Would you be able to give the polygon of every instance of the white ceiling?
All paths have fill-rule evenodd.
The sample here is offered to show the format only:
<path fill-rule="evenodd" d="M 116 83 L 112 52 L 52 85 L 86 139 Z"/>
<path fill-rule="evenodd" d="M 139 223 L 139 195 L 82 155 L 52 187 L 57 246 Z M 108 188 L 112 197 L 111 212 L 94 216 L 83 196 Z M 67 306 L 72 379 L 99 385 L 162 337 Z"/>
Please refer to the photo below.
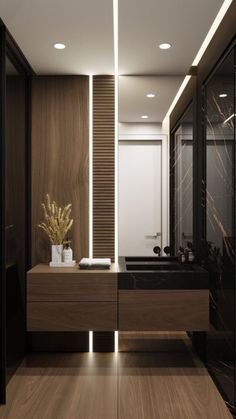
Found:
<path fill-rule="evenodd" d="M 137 78 L 122 78 L 120 82 L 120 121 L 129 122 L 140 122 L 140 114 L 147 114 L 151 117 L 145 122 L 161 122 L 173 99 L 184 76 L 187 72 L 224 0 L 119 0 L 119 66 L 120 74 L 146 76 Z M 0 16 L 19 45 L 26 57 L 37 74 L 114 74 L 113 36 L 113 0 L 0 0 Z M 160 42 L 169 42 L 173 45 L 170 50 L 162 51 L 157 47 Z M 52 45 L 56 42 L 62 42 L 66 44 L 66 49 L 61 51 L 55 50 Z M 156 99 L 148 100 L 145 96 L 146 92 L 154 90 L 158 93 Z"/>
<path fill-rule="evenodd" d="M 203 41 L 224 0 L 119 0 L 119 66 L 120 74 L 144 75 L 148 74 L 161 75 L 182 75 L 187 73 Z M 164 42 L 168 42 L 172 44 L 172 48 L 164 51 L 159 49 L 158 45 Z"/>
<path fill-rule="evenodd" d="M 105 74 L 111 74 L 114 72 L 113 43 L 113 13 L 112 0 L 0 0 L 0 16 L 17 42 L 36 73 L 41 74 L 88 74 L 92 73 Z M 67 46 L 65 50 L 59 51 L 53 48 L 54 42 L 64 42 Z"/>
<path fill-rule="evenodd" d="M 184 77 L 176 76 L 119 76 L 119 122 L 144 122 L 148 123 L 159 122 L 163 120 L 168 109 Z M 156 94 L 155 98 L 147 98 L 145 94 L 152 93 Z M 140 119 L 141 115 L 147 115 L 150 117 L 146 120 Z"/>

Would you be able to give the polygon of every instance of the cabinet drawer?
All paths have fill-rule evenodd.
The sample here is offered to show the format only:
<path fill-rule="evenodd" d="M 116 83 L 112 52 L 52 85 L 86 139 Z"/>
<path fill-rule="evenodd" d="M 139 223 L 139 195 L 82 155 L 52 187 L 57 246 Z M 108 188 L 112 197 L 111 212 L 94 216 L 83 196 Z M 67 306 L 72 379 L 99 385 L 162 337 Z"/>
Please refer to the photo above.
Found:
<path fill-rule="evenodd" d="M 111 273 L 107 274 L 101 273 L 71 273 L 68 275 L 65 271 L 65 274 L 61 273 L 46 273 L 42 274 L 32 273 L 27 273 L 27 299 L 29 302 L 40 301 L 72 301 L 117 301 L 117 273 Z"/>
<path fill-rule="evenodd" d="M 128 331 L 204 331 L 209 329 L 209 290 L 160 290 L 144 291 L 136 290 L 134 291 L 119 291 L 119 330 Z"/>
<path fill-rule="evenodd" d="M 27 305 L 27 330 L 31 332 L 36 331 L 86 331 L 90 330 L 97 331 L 110 331 L 117 330 L 117 303 L 107 302 L 70 302 L 66 303 L 60 302 L 29 302 Z"/>

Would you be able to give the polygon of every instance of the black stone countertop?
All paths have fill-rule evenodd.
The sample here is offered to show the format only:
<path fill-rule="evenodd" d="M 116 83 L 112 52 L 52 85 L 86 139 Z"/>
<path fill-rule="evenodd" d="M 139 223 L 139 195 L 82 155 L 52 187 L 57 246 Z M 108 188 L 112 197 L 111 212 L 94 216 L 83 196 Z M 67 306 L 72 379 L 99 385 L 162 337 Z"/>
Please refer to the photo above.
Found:
<path fill-rule="evenodd" d="M 208 272 L 196 264 L 181 264 L 176 257 L 119 257 L 118 287 L 120 289 L 197 289 L 208 289 L 209 287 Z"/>

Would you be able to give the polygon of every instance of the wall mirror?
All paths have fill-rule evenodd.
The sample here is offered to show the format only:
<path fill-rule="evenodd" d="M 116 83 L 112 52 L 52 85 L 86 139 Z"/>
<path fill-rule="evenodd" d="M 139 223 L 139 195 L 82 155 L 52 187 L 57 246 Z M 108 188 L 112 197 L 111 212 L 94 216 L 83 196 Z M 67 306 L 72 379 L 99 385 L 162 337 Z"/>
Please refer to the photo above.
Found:
<path fill-rule="evenodd" d="M 166 171 L 168 158 L 168 131 L 163 129 L 162 122 L 181 81 L 180 77 L 157 76 L 153 75 L 139 76 L 119 76 L 119 212 L 119 256 L 155 256 L 154 247 L 162 249 L 168 244 L 167 233 L 168 203 L 168 175 Z"/>

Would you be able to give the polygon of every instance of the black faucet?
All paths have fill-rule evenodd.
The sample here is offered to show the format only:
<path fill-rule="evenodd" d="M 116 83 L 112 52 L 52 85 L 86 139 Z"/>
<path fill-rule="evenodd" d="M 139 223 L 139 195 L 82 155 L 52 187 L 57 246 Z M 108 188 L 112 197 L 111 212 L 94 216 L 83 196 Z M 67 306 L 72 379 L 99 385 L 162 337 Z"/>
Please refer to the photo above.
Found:
<path fill-rule="evenodd" d="M 161 252 L 161 248 L 159 246 L 155 246 L 153 249 L 153 252 L 159 256 L 160 256 Z"/>

